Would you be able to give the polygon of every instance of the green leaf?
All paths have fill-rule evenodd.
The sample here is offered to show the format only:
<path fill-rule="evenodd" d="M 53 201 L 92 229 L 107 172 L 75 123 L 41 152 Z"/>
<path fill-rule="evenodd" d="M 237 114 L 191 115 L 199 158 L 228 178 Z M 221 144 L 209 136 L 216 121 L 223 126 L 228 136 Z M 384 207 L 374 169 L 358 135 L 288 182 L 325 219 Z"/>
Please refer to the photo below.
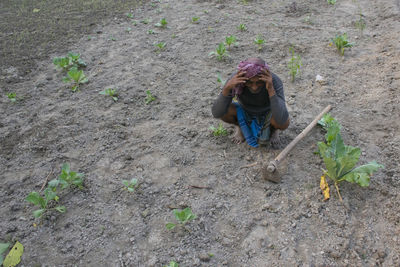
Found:
<path fill-rule="evenodd" d="M 322 142 L 318 142 L 318 147 L 321 155 L 324 161 L 325 165 L 327 169 L 327 174 L 331 179 L 335 181 L 337 180 L 336 173 L 336 161 L 333 159 L 329 149 L 328 145 Z"/>
<path fill-rule="evenodd" d="M 45 196 L 46 204 L 50 201 L 52 200 L 56 200 L 55 199 L 57 196 L 56 191 L 55 193 L 52 189 L 51 191 L 51 188 L 46 188 L 44 191 Z"/>
<path fill-rule="evenodd" d="M 166 226 L 167 229 L 170 230 L 176 227 L 176 224 L 172 223 L 167 223 Z"/>
<path fill-rule="evenodd" d="M 40 210 L 33 211 L 33 214 L 35 218 L 37 218 L 41 217 L 45 210 L 46 209 L 38 209 Z"/>
<path fill-rule="evenodd" d="M 50 188 L 54 188 L 58 187 L 58 186 L 60 182 L 59 180 L 55 179 L 51 180 L 48 184 L 48 185 Z"/>
<path fill-rule="evenodd" d="M 66 212 L 66 210 L 65 206 L 56 206 L 55 209 L 56 210 L 61 213 L 62 213 Z"/>
<path fill-rule="evenodd" d="M 351 171 L 342 177 L 341 177 L 340 181 L 345 180 L 352 183 L 356 183 L 364 187 L 369 185 L 370 180 L 370 176 L 380 168 L 384 168 L 384 166 L 380 164 L 379 164 L 375 161 L 369 163 L 356 168 Z"/>
<path fill-rule="evenodd" d="M 127 187 L 127 189 L 129 192 L 133 192 L 136 190 L 132 187 Z"/>
<path fill-rule="evenodd" d="M 339 178 L 354 168 L 358 161 L 361 153 L 361 150 L 358 148 L 350 146 L 345 146 L 345 155 L 342 156 L 337 159 L 339 169 L 337 172 L 337 177 Z"/>
<path fill-rule="evenodd" d="M 40 193 L 35 192 L 31 192 L 26 198 L 25 200 L 35 205 L 40 206 L 40 199 L 42 199 L 42 197 L 38 194 Z"/>
<path fill-rule="evenodd" d="M 130 181 L 124 180 L 121 182 L 127 187 L 129 187 L 130 183 L 128 182 Z"/>

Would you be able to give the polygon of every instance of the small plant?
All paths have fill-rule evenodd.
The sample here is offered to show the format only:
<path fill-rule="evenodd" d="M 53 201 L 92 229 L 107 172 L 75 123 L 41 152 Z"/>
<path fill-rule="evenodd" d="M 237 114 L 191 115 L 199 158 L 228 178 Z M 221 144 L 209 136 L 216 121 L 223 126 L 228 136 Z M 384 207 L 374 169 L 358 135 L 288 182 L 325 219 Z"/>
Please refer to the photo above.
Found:
<path fill-rule="evenodd" d="M 156 47 L 157 51 L 157 52 L 161 52 L 165 48 L 166 44 L 165 42 L 158 42 L 160 43 L 155 43 L 154 46 Z"/>
<path fill-rule="evenodd" d="M 360 31 L 362 35 L 363 31 L 366 27 L 366 22 L 364 18 L 363 19 L 364 15 L 361 12 L 361 10 L 359 14 L 359 18 L 355 23 L 355 27 L 360 30 Z"/>
<path fill-rule="evenodd" d="M 125 189 L 128 190 L 130 192 L 134 192 L 137 187 L 137 179 L 133 178 L 129 181 L 127 180 L 123 180 L 122 182 L 125 186 L 124 190 Z"/>
<path fill-rule="evenodd" d="M 133 28 L 129 27 L 127 29 L 126 27 L 126 32 L 129 33 L 133 30 L 131 29 Z"/>
<path fill-rule="evenodd" d="M 192 16 L 191 21 L 193 23 L 198 23 L 200 18 L 201 17 L 195 17 L 197 16 L 193 17 Z"/>
<path fill-rule="evenodd" d="M 188 207 L 183 210 L 174 209 L 173 212 L 178 223 L 177 224 L 171 223 L 167 223 L 166 226 L 167 229 L 170 230 L 174 228 L 178 225 L 185 226 L 185 224 L 192 220 L 196 218 L 196 215 L 192 213 L 192 210 Z"/>
<path fill-rule="evenodd" d="M 134 17 L 134 15 L 133 14 L 128 12 L 127 14 L 126 12 L 126 16 L 131 19 L 135 18 Z"/>
<path fill-rule="evenodd" d="M 53 60 L 53 64 L 61 68 L 66 71 L 71 70 L 69 69 L 75 68 L 86 67 L 86 63 L 80 58 L 80 54 L 78 53 L 69 52 L 66 57 L 55 57 Z"/>
<path fill-rule="evenodd" d="M 209 128 L 212 132 L 215 137 L 220 136 L 226 136 L 228 134 L 227 130 L 223 127 L 222 123 L 219 123 L 218 127 L 217 128 L 213 126 L 209 126 L 211 127 Z"/>
<path fill-rule="evenodd" d="M 240 31 L 246 31 L 247 29 L 246 25 L 242 23 L 242 24 L 239 25 L 238 28 Z"/>
<path fill-rule="evenodd" d="M 13 103 L 17 101 L 17 97 L 15 92 L 8 92 L 10 93 L 6 93 L 6 95 L 11 102 Z"/>
<path fill-rule="evenodd" d="M 225 85 L 226 81 L 227 80 L 222 79 L 221 74 L 219 73 L 217 73 L 217 82 L 221 84 L 223 87 Z"/>
<path fill-rule="evenodd" d="M 146 95 L 147 95 L 145 99 L 145 104 L 148 104 L 154 101 L 155 99 L 156 101 L 156 97 L 155 97 L 151 94 L 150 90 L 146 90 Z"/>
<path fill-rule="evenodd" d="M 288 64 L 289 72 L 292 82 L 296 81 L 295 80 L 295 76 L 299 73 L 300 73 L 300 68 L 302 65 L 301 59 L 299 55 L 296 56 L 294 52 L 294 49 L 291 47 L 289 50 L 290 54 L 291 52 L 291 57 Z"/>
<path fill-rule="evenodd" d="M 111 36 L 110 35 L 108 40 L 111 41 L 117 41 L 117 39 L 115 37 Z"/>
<path fill-rule="evenodd" d="M 68 82 L 72 82 L 73 84 L 71 88 L 72 91 L 74 92 L 78 91 L 80 85 L 88 82 L 88 80 L 84 73 L 83 74 L 83 70 L 79 70 L 75 67 L 73 68 L 67 72 L 67 77 L 65 77 L 63 78 L 63 82 L 68 83 Z"/>
<path fill-rule="evenodd" d="M 229 49 L 231 45 L 236 46 L 237 44 L 236 40 L 238 39 L 235 36 L 231 35 L 225 38 L 225 43 L 228 47 L 228 49 Z"/>
<path fill-rule="evenodd" d="M 335 5 L 336 4 L 336 0 L 327 0 L 328 4 Z"/>
<path fill-rule="evenodd" d="M 254 44 L 256 44 L 258 49 L 258 50 L 262 50 L 263 46 L 264 43 L 265 45 L 265 40 L 263 39 L 261 35 L 257 35 L 257 36 L 254 40 Z"/>
<path fill-rule="evenodd" d="M 349 43 L 347 39 L 347 34 L 345 33 L 341 35 L 337 35 L 336 37 L 332 39 L 332 42 L 336 47 L 339 53 L 343 56 L 344 56 L 344 49 L 346 48 L 350 48 L 354 46 L 354 43 Z"/>
<path fill-rule="evenodd" d="M 165 267 L 179 267 L 178 263 L 174 262 L 176 261 L 171 261 L 168 266 L 166 265 L 163 266 Z"/>
<path fill-rule="evenodd" d="M 116 101 L 118 100 L 118 94 L 116 90 L 116 89 L 115 89 L 110 88 L 106 89 L 100 92 L 99 94 L 103 95 L 107 95 L 111 97 L 112 97 L 113 100 Z"/>
<path fill-rule="evenodd" d="M 150 29 L 150 31 L 149 29 L 147 33 L 150 34 L 155 34 L 154 30 Z"/>
<path fill-rule="evenodd" d="M 220 43 L 216 49 L 216 50 L 209 53 L 209 56 L 217 56 L 215 57 L 219 60 L 223 60 L 224 58 L 224 57 L 228 56 L 228 54 L 225 46 L 224 43 Z"/>
<path fill-rule="evenodd" d="M 53 208 L 50 208 L 49 203 L 53 202 L 58 202 L 59 197 L 57 195 L 51 188 L 46 188 L 44 191 L 44 197 L 43 197 L 38 193 L 34 191 L 29 194 L 25 200 L 39 207 L 39 209 L 34 211 L 33 214 L 35 218 L 38 218 L 42 216 L 45 212 L 53 209 L 61 213 L 63 213 L 67 210 L 64 206 L 57 206 Z"/>
<path fill-rule="evenodd" d="M 155 26 L 158 27 L 162 28 L 166 28 L 168 23 L 165 18 L 163 18 L 159 21 L 161 22 L 156 23 Z"/>
<path fill-rule="evenodd" d="M 50 188 L 54 191 L 58 187 L 60 187 L 60 189 L 64 189 L 69 187 L 73 185 L 74 186 L 78 187 L 79 189 L 83 189 L 83 182 L 84 174 L 71 171 L 70 169 L 70 165 L 68 163 L 64 163 L 62 166 L 61 174 L 59 175 L 58 179 L 54 179 L 49 182 L 49 188 Z"/>

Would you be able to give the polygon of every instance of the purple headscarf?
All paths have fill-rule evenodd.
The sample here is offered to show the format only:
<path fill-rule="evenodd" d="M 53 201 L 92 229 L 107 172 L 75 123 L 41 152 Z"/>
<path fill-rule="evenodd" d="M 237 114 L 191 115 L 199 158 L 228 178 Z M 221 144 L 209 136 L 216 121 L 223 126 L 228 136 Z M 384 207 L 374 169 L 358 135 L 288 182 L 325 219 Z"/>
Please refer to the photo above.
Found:
<path fill-rule="evenodd" d="M 263 68 L 269 70 L 269 66 L 262 60 L 258 58 L 251 58 L 244 61 L 241 61 L 237 67 L 238 71 L 246 71 L 245 77 L 247 78 L 251 78 L 257 75 L 262 72 Z M 233 89 L 232 92 L 233 95 L 236 96 L 240 95 L 243 92 L 244 84 L 240 84 Z"/>

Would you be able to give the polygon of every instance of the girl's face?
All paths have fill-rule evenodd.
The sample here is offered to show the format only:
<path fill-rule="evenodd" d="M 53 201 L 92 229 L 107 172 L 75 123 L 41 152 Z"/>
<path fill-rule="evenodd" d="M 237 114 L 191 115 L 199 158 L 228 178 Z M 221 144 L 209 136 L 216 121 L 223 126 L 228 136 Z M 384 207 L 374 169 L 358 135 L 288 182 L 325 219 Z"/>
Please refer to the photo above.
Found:
<path fill-rule="evenodd" d="M 257 74 L 256 76 L 255 76 L 251 78 L 246 81 L 245 85 L 249 90 L 250 92 L 254 94 L 258 93 L 263 89 L 265 89 L 265 82 L 261 81 L 258 76 Z"/>

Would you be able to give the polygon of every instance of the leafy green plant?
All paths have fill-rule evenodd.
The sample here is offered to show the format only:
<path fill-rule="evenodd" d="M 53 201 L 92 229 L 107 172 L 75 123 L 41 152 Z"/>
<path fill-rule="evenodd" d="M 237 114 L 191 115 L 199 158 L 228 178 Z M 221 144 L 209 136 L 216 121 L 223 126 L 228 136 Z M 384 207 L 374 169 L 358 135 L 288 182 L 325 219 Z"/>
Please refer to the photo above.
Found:
<path fill-rule="evenodd" d="M 62 190 L 71 186 L 75 186 L 79 188 L 79 189 L 83 189 L 83 184 L 84 174 L 82 173 L 78 173 L 70 170 L 70 166 L 68 163 L 64 163 L 62 166 L 61 174 L 59 175 L 58 179 L 54 179 L 49 182 L 49 188 L 50 188 L 54 191 L 59 186 Z"/>
<path fill-rule="evenodd" d="M 340 134 L 340 124 L 332 118 L 326 117 L 325 122 L 326 123 L 323 127 L 328 130 L 328 131 L 325 137 L 327 143 L 323 142 L 318 142 L 319 153 L 323 159 L 326 167 L 323 178 L 327 176 L 333 181 L 340 200 L 342 201 L 338 185 L 341 181 L 347 181 L 352 183 L 356 183 L 361 186 L 364 187 L 368 186 L 370 181 L 370 176 L 379 169 L 385 166 L 378 164 L 375 160 L 359 167 L 355 167 L 359 159 L 361 152 L 360 148 L 345 145 Z M 330 131 L 331 126 L 335 130 Z"/>
<path fill-rule="evenodd" d="M 79 90 L 79 86 L 83 84 L 88 82 L 88 80 L 84 73 L 83 74 L 83 70 L 79 70 L 75 67 L 72 67 L 67 73 L 67 77 L 65 77 L 63 78 L 63 82 L 68 83 L 68 82 L 72 82 L 73 83 L 71 89 L 74 93 L 75 92 Z"/>
<path fill-rule="evenodd" d="M 192 23 L 198 23 L 200 18 L 201 17 L 194 16 L 196 17 L 192 17 L 191 20 Z"/>
<path fill-rule="evenodd" d="M 164 42 L 158 42 L 160 43 L 155 43 L 154 46 L 155 46 L 157 50 L 155 51 L 160 52 L 165 49 L 166 43 Z"/>
<path fill-rule="evenodd" d="M 336 0 L 327 0 L 328 4 L 335 5 L 336 4 Z"/>
<path fill-rule="evenodd" d="M 114 101 L 117 101 L 118 99 L 118 94 L 116 90 L 116 89 L 109 88 L 107 89 L 106 89 L 100 92 L 99 94 L 103 95 L 107 95 L 111 97 Z"/>
<path fill-rule="evenodd" d="M 229 37 L 228 35 L 225 39 L 225 43 L 228 47 L 228 49 L 229 49 L 231 45 L 236 46 L 237 44 L 236 40 L 237 40 L 236 36 L 230 35 Z"/>
<path fill-rule="evenodd" d="M 17 101 L 17 97 L 15 92 L 8 92 L 10 93 L 6 93 L 6 95 L 11 102 L 13 103 Z"/>
<path fill-rule="evenodd" d="M 167 223 L 166 226 L 167 229 L 170 230 L 174 228 L 178 225 L 184 226 L 187 223 L 192 220 L 196 218 L 196 215 L 192 213 L 192 210 L 188 207 L 182 210 L 174 209 L 173 212 L 177 221 L 177 224 L 171 223 Z"/>
<path fill-rule="evenodd" d="M 225 43 L 219 43 L 219 44 L 215 51 L 210 52 L 209 55 L 210 56 L 217 56 L 215 57 L 219 60 L 222 60 L 229 55 L 226 48 L 224 44 Z"/>
<path fill-rule="evenodd" d="M 129 181 L 128 180 L 124 180 L 121 182 L 125 185 L 125 189 L 129 191 L 130 192 L 134 192 L 137 187 L 137 179 L 133 178 Z"/>
<path fill-rule="evenodd" d="M 246 25 L 242 23 L 242 24 L 239 25 L 238 28 L 240 31 L 246 31 L 247 29 Z"/>
<path fill-rule="evenodd" d="M 289 72 L 292 82 L 294 82 L 295 78 L 295 77 L 299 72 L 300 74 L 300 68 L 302 65 L 300 54 L 296 56 L 293 48 L 291 47 L 289 50 L 290 54 L 291 52 L 291 57 L 288 64 Z"/>
<path fill-rule="evenodd" d="M 209 130 L 210 129 L 212 131 L 213 135 L 217 137 L 218 136 L 226 136 L 228 134 L 227 130 L 223 127 L 222 123 L 219 123 L 218 127 L 210 126 Z"/>
<path fill-rule="evenodd" d="M 256 44 L 258 49 L 258 50 L 262 50 L 263 46 L 263 43 L 264 45 L 266 41 L 263 39 L 261 35 L 257 35 L 255 39 L 254 40 L 254 44 Z"/>
<path fill-rule="evenodd" d="M 66 57 L 55 57 L 53 60 L 53 64 L 61 68 L 66 71 L 71 70 L 69 69 L 75 68 L 86 67 L 86 63 L 80 58 L 80 54 L 78 53 L 69 52 Z"/>
<path fill-rule="evenodd" d="M 339 53 L 343 56 L 344 56 L 344 49 L 346 48 L 350 48 L 354 46 L 354 43 L 349 43 L 347 39 L 347 35 L 345 32 L 344 34 L 335 36 L 336 37 L 332 39 L 332 42 L 336 47 Z"/>
<path fill-rule="evenodd" d="M 171 261 L 168 266 L 166 265 L 163 266 L 165 267 L 179 267 L 178 263 L 174 262 L 176 261 Z"/>
<path fill-rule="evenodd" d="M 134 17 L 134 15 L 133 14 L 128 12 L 127 14 L 126 12 L 126 16 L 131 19 L 135 18 Z"/>
<path fill-rule="evenodd" d="M 156 27 L 165 28 L 166 28 L 168 23 L 166 19 L 164 18 L 162 18 L 159 22 L 155 24 Z"/>
<path fill-rule="evenodd" d="M 145 104 L 148 104 L 154 101 L 155 99 L 156 101 L 156 97 L 154 97 L 150 91 L 151 90 L 146 90 L 146 93 Z"/>
<path fill-rule="evenodd" d="M 6 252 L 8 249 L 10 245 L 10 243 L 0 243 L 0 267 L 3 263 L 4 259 L 2 254 Z"/>
<path fill-rule="evenodd" d="M 33 214 L 35 218 L 38 218 L 42 216 L 46 211 L 53 210 L 53 209 L 63 214 L 66 210 L 65 206 L 57 206 L 51 209 L 49 203 L 54 202 L 58 202 L 59 197 L 57 195 L 51 188 L 46 188 L 44 191 L 44 197 L 42 197 L 39 193 L 34 191 L 29 194 L 25 200 L 39 207 L 39 209 L 34 211 Z"/>

